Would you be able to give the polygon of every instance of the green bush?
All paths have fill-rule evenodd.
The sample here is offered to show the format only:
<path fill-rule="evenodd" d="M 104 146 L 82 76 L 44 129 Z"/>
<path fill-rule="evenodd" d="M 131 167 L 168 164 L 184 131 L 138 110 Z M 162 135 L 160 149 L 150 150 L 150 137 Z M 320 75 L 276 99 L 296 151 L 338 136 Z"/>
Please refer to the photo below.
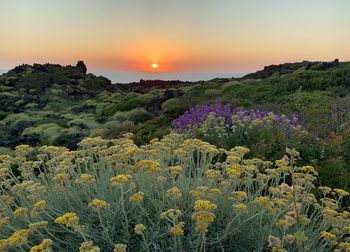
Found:
<path fill-rule="evenodd" d="M 127 113 L 127 117 L 130 121 L 134 122 L 135 125 L 139 123 L 144 123 L 144 122 L 153 118 L 153 115 L 145 110 L 144 108 L 137 108 L 132 110 L 128 112 Z"/>

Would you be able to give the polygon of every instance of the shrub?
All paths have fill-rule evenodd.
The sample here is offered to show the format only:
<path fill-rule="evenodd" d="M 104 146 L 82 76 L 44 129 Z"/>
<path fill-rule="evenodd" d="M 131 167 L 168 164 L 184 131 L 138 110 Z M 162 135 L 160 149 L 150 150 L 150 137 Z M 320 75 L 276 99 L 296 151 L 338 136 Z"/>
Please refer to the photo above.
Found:
<path fill-rule="evenodd" d="M 187 111 L 181 116 L 172 122 L 174 132 L 181 133 L 187 138 L 195 137 L 209 142 L 219 147 L 226 148 L 231 148 L 238 145 L 244 146 L 251 149 L 251 156 L 257 157 L 272 161 L 280 158 L 284 155 L 284 151 L 287 146 L 300 149 L 303 157 L 306 163 L 310 163 L 319 156 L 320 147 L 315 146 L 315 138 L 303 129 L 302 123 L 298 120 L 298 116 L 294 114 L 290 118 L 284 115 L 280 115 L 270 111 L 263 111 L 251 109 L 247 110 L 242 108 L 233 109 L 231 104 L 221 105 L 221 101 L 219 98 L 216 104 L 209 106 L 197 106 Z M 311 145 L 315 149 L 310 149 Z"/>
<path fill-rule="evenodd" d="M 127 113 L 127 116 L 130 121 L 134 122 L 134 124 L 143 123 L 148 120 L 152 118 L 153 116 L 152 114 L 148 112 L 143 108 L 137 108 L 132 110 Z"/>
<path fill-rule="evenodd" d="M 59 135 L 63 129 L 63 128 L 54 123 L 50 123 L 46 124 L 42 124 L 35 127 L 29 127 L 25 128 L 23 132 L 22 131 L 22 136 L 29 135 L 39 134 L 42 139 L 48 139 L 50 144 L 51 144 L 53 139 Z"/>
<path fill-rule="evenodd" d="M 131 134 L 126 134 L 123 139 L 105 140 L 98 138 L 86 138 L 78 144 L 81 149 L 77 151 L 69 151 L 63 147 L 42 146 L 32 160 L 25 159 L 33 149 L 26 145 L 17 146 L 15 157 L 2 154 L 0 166 L 3 185 L 0 201 L 2 212 L 0 233 L 2 238 L 0 245 L 3 250 L 21 251 L 43 247 L 59 251 L 96 250 L 109 251 L 126 248 L 130 251 L 265 251 L 269 247 L 276 251 L 294 251 L 307 249 L 311 251 L 326 251 L 348 247 L 350 243 L 345 243 L 350 227 L 349 213 L 340 209 L 339 204 L 349 193 L 344 190 L 319 187 L 321 201 L 317 201 L 312 192 L 317 173 L 312 166 L 296 167 L 294 163 L 298 156 L 297 151 L 287 149 L 288 156 L 276 161 L 276 168 L 272 170 L 273 164 L 259 159 L 244 159 L 247 148 L 237 147 L 227 151 L 196 139 L 184 140 L 179 135 L 171 134 L 159 141 L 155 139 L 146 145 L 138 147 L 130 140 Z M 214 156 L 226 154 L 227 159 L 220 163 L 213 163 Z M 20 178 L 14 177 L 10 170 L 13 165 L 19 166 Z M 6 183 L 10 178 L 13 183 Z"/>

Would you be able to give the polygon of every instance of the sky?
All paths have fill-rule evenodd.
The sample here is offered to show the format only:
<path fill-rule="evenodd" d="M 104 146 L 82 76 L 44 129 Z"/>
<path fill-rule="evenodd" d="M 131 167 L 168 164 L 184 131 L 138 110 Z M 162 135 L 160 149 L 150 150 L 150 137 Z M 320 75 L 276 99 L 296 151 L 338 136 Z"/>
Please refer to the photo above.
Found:
<path fill-rule="evenodd" d="M 65 65 L 74 65 L 79 60 L 83 60 L 89 70 L 203 72 L 249 72 L 261 69 L 266 65 L 307 60 L 314 61 L 329 61 L 337 58 L 341 61 L 350 61 L 350 0 L 97 0 L 0 0 L 0 69 L 10 69 L 19 64 L 54 63 Z M 157 64 L 158 68 L 153 68 L 151 64 Z"/>

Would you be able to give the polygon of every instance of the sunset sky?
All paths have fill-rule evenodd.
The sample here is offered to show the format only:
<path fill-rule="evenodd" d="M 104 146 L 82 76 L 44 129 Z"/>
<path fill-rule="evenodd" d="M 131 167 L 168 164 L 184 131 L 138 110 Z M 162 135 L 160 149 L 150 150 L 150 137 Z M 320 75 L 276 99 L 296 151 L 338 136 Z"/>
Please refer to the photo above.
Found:
<path fill-rule="evenodd" d="M 42 63 L 75 64 L 79 59 L 84 60 L 89 70 L 151 71 L 228 72 L 248 72 L 260 69 L 265 65 L 306 60 L 333 60 L 337 58 L 342 61 L 350 60 L 350 0 L 97 0 L 0 0 L 0 69 L 8 69 L 23 63 Z M 158 68 L 153 69 L 151 64 L 158 64 Z"/>

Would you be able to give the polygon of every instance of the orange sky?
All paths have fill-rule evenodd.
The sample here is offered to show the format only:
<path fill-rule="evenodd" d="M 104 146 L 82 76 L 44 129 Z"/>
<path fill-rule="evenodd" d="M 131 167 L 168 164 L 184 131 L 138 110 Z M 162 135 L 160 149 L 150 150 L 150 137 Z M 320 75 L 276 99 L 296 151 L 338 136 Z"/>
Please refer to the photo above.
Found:
<path fill-rule="evenodd" d="M 310 0 L 306 1 L 254 0 L 237 1 L 229 0 L 214 1 L 210 0 L 136 0 L 132 1 L 118 0 L 83 0 L 67 1 L 14 0 L 0 2 L 0 69 L 8 69 L 23 63 L 43 63 L 74 64 L 79 60 L 84 60 L 89 70 L 156 71 L 223 72 L 248 72 L 260 69 L 265 65 L 306 60 L 333 60 L 337 58 L 343 61 L 350 60 L 350 14 L 350 1 L 342 0 Z M 150 66 L 156 62 L 159 66 L 156 70 Z"/>

